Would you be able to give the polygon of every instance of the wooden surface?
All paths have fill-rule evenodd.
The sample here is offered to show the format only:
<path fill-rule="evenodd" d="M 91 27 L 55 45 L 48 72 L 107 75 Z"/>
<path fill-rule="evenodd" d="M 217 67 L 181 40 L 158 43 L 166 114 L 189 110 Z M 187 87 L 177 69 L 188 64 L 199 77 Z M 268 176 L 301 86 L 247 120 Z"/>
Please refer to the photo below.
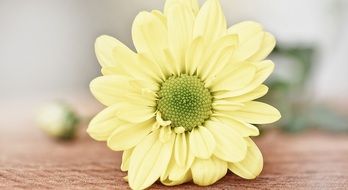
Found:
<path fill-rule="evenodd" d="M 120 153 L 110 151 L 104 143 L 99 143 L 92 140 L 84 133 L 84 127 L 82 126 L 78 138 L 70 142 L 64 142 L 52 140 L 40 132 L 31 121 L 17 119 L 0 120 L 0 190 L 25 189 L 128 189 L 128 185 L 122 178 L 126 174 L 120 171 Z M 294 135 L 285 134 L 274 130 L 255 140 L 262 151 L 265 158 L 264 169 L 261 175 L 255 180 L 244 180 L 230 173 L 214 185 L 205 189 L 310 189 L 348 189 L 348 134 L 331 134 L 315 131 Z M 199 189 L 195 185 L 189 183 L 172 189 Z M 160 184 L 156 184 L 150 189 L 170 189 Z"/>
<path fill-rule="evenodd" d="M 83 135 L 71 142 L 65 142 L 53 141 L 42 134 L 34 133 L 1 140 L 0 148 L 1 152 L 0 159 L 0 189 L 107 189 L 126 189 L 128 184 L 121 179 L 125 174 L 120 171 L 120 154 L 107 149 L 103 143 L 98 143 Z M 265 166 L 261 176 L 252 181 L 244 180 L 230 173 L 217 183 L 207 189 L 341 189 L 348 188 L 348 135 L 329 135 L 317 132 L 312 132 L 294 136 L 282 134 L 275 130 L 256 140 L 265 156 Z M 196 189 L 193 184 L 186 184 L 175 189 L 187 188 Z M 160 184 L 156 184 L 151 188 L 156 189 L 166 188 Z"/>

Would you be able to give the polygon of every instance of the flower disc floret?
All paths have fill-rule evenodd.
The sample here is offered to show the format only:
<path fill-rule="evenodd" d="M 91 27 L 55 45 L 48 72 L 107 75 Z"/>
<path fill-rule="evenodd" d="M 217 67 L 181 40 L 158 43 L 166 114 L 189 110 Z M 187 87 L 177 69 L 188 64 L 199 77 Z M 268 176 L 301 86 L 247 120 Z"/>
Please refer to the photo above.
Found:
<path fill-rule="evenodd" d="M 185 128 L 185 131 L 191 131 L 195 127 L 202 125 L 204 121 L 210 118 L 212 106 L 212 97 L 210 91 L 204 87 L 204 83 L 196 76 L 191 76 L 184 74 L 180 76 L 173 76 L 163 82 L 161 87 L 158 93 L 159 99 L 157 103 L 158 109 L 161 113 L 164 120 L 171 120 L 171 127 L 181 127 Z"/>

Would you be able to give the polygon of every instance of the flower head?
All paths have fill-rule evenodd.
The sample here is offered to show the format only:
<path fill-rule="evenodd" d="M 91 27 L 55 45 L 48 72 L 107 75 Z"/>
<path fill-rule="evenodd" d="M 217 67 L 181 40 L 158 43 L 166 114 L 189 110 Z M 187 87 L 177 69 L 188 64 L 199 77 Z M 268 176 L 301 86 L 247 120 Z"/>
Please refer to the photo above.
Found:
<path fill-rule="evenodd" d="M 249 136 L 258 136 L 259 130 L 252 124 L 263 124 L 277 121 L 281 114 L 271 106 L 254 100 L 266 94 L 268 89 L 263 83 L 273 70 L 274 64 L 269 60 L 264 60 L 275 46 L 275 40 L 272 35 L 264 31 L 260 24 L 249 21 L 240 23 L 228 28 L 218 0 L 207 0 L 200 9 L 196 0 L 167 0 L 163 13 L 157 10 L 139 13 L 134 20 L 132 28 L 132 36 L 136 52 L 128 48 L 119 41 L 109 36 L 102 36 L 98 38 L 95 45 L 97 57 L 102 67 L 103 76 L 94 79 L 89 86 L 95 97 L 107 107 L 92 120 L 87 131 L 93 139 L 106 142 L 112 150 L 123 151 L 121 170 L 128 171 L 129 186 L 134 189 L 145 189 L 159 179 L 164 185 L 176 185 L 191 181 L 199 185 L 210 185 L 224 176 L 228 170 L 244 178 L 251 179 L 259 175 L 263 166 L 263 159 L 261 153 Z"/>

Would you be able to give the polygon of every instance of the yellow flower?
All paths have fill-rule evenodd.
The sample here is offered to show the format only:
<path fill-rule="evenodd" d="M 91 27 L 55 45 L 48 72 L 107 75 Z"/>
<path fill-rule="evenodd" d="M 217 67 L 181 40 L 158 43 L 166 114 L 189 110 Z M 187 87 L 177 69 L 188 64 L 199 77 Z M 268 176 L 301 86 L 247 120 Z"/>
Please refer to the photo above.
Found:
<path fill-rule="evenodd" d="M 132 36 L 136 52 L 132 51 L 119 41 L 109 36 L 102 36 L 97 39 L 95 45 L 97 57 L 102 67 L 103 76 L 93 80 L 90 85 L 91 90 L 95 97 L 107 107 L 92 120 L 87 131 L 97 141 L 107 141 L 107 145 L 114 151 L 123 151 L 121 170 L 129 172 L 127 178 L 131 189 L 145 189 L 158 180 L 167 185 L 177 185 L 191 180 L 198 185 L 204 186 L 212 184 L 224 176 L 228 169 L 237 175 L 247 179 L 252 179 L 259 175 L 263 166 L 263 159 L 259 150 L 250 137 L 259 135 L 258 128 L 251 124 L 263 124 L 277 121 L 281 114 L 271 106 L 254 100 L 267 94 L 268 88 L 262 84 L 275 68 L 271 60 L 264 60 L 276 45 L 274 37 L 263 30 L 260 24 L 250 21 L 239 23 L 227 29 L 225 18 L 218 0 L 207 0 L 200 9 L 196 0 L 167 0 L 163 13 L 157 10 L 139 13 L 134 20 L 132 28 Z"/>

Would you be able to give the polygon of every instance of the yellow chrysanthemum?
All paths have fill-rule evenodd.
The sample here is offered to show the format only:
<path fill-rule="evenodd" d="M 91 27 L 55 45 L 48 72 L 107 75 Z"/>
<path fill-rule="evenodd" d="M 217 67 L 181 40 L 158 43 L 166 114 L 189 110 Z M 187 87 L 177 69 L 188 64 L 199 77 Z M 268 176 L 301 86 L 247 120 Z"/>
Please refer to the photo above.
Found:
<path fill-rule="evenodd" d="M 121 170 L 128 171 L 128 181 L 131 188 L 136 189 L 147 188 L 159 179 L 164 185 L 177 185 L 191 180 L 195 183 L 203 186 L 212 184 L 224 176 L 228 169 L 237 175 L 247 179 L 252 179 L 259 175 L 263 166 L 263 159 L 259 149 L 249 137 L 259 135 L 258 128 L 251 124 L 263 124 L 277 121 L 281 114 L 271 106 L 254 100 L 261 97 L 267 93 L 268 88 L 262 84 L 275 68 L 273 62 L 265 59 L 275 46 L 275 39 L 271 34 L 264 32 L 260 24 L 250 21 L 239 23 L 227 29 L 225 18 L 218 0 L 207 0 L 200 9 L 196 0 L 167 0 L 163 13 L 157 10 L 150 12 L 140 12 L 133 22 L 132 35 L 136 53 L 129 49 L 119 41 L 109 36 L 102 36 L 98 38 L 95 45 L 97 57 L 102 67 L 103 76 L 93 80 L 90 85 L 91 90 L 95 97 L 107 107 L 92 120 L 87 131 L 96 140 L 105 141 L 112 150 L 123 151 Z"/>

